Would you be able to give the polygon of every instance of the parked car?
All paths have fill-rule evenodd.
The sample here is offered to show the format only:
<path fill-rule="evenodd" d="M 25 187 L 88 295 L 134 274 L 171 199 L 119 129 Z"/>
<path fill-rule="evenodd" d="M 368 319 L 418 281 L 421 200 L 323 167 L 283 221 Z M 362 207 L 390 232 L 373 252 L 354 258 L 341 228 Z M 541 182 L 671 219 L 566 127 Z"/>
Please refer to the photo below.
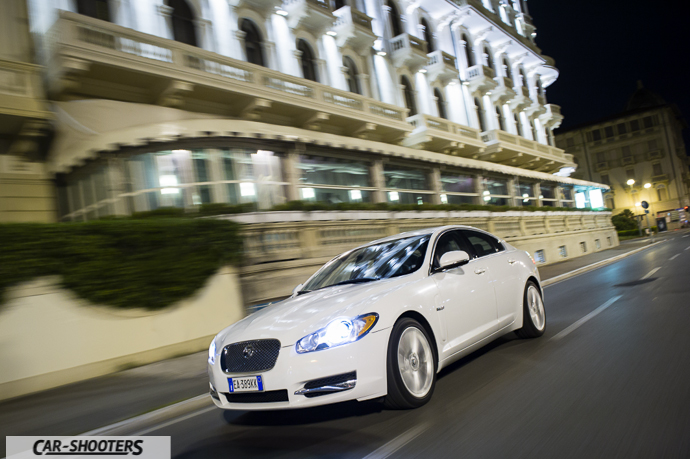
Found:
<path fill-rule="evenodd" d="M 336 256 L 294 291 L 291 297 L 253 314 L 221 331 L 210 345 L 208 360 L 211 396 L 217 406 L 224 409 L 257 410 L 301 408 L 350 400 L 367 400 L 383 397 L 387 406 L 393 408 L 414 408 L 425 404 L 432 396 L 439 370 L 510 331 L 524 338 L 538 337 L 544 333 L 546 321 L 540 277 L 534 261 L 529 254 L 482 230 L 464 226 L 445 226 L 400 234 L 375 241 Z"/>

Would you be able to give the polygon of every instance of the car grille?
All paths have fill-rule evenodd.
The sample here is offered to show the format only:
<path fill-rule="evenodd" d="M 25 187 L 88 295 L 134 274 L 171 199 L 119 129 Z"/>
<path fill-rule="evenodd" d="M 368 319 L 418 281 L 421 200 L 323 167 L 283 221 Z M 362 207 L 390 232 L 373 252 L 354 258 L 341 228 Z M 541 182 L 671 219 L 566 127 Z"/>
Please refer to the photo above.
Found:
<path fill-rule="evenodd" d="M 273 368 L 276 362 L 280 349 L 281 345 L 279 341 L 275 339 L 268 339 L 264 340 L 254 340 L 235 343 L 225 346 L 221 355 L 221 366 L 222 370 L 228 373 L 241 373 L 267 371 Z"/>
<path fill-rule="evenodd" d="M 284 389 L 280 390 L 252 393 L 225 393 L 224 395 L 229 403 L 261 403 L 284 402 L 288 402 L 288 391 Z"/>

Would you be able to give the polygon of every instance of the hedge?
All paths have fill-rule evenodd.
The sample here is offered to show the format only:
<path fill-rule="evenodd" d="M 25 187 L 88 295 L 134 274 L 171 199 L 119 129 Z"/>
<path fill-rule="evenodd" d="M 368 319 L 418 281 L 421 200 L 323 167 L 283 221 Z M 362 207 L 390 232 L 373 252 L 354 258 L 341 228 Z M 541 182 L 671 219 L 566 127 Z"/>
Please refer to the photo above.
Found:
<path fill-rule="evenodd" d="M 59 275 L 63 286 L 90 302 L 122 308 L 142 307 L 153 310 L 163 308 L 192 295 L 222 266 L 238 262 L 241 251 L 241 242 L 237 223 L 212 219 L 189 219 L 160 218 L 145 220 L 122 219 L 74 223 L 44 224 L 0 224 L 0 303 L 4 298 L 7 287 L 42 276 Z"/>

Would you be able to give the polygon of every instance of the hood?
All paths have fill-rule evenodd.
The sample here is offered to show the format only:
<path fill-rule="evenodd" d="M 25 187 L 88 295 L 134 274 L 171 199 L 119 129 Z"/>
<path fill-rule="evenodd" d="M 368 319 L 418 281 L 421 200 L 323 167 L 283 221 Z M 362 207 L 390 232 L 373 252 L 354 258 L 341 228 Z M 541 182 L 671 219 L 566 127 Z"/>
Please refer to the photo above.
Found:
<path fill-rule="evenodd" d="M 386 279 L 363 284 L 352 284 L 326 288 L 286 299 L 261 310 L 228 327 L 219 333 L 217 339 L 219 348 L 228 344 L 248 340 L 274 338 L 280 340 L 282 346 L 289 346 L 308 334 L 316 331 L 338 317 L 353 317 L 364 313 L 375 312 L 381 314 L 380 310 L 374 307 L 380 300 L 399 288 L 417 280 L 410 276 L 403 276 L 398 278 Z"/>

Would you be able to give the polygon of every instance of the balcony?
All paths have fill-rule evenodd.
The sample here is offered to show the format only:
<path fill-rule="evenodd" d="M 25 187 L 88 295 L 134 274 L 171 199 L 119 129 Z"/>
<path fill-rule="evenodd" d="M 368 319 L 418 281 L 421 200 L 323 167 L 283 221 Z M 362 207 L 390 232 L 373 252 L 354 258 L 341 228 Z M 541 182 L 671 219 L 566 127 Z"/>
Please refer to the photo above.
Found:
<path fill-rule="evenodd" d="M 333 31 L 337 33 L 336 41 L 339 47 L 350 46 L 360 54 L 372 46 L 377 37 L 372 31 L 371 18 L 365 14 L 349 6 L 345 6 L 333 12 L 337 19 L 333 26 Z"/>
<path fill-rule="evenodd" d="M 627 166 L 634 165 L 636 162 L 633 156 L 626 156 L 622 157 L 622 164 L 623 166 Z"/>
<path fill-rule="evenodd" d="M 494 103 L 502 105 L 508 102 L 517 96 L 517 94 L 513 88 L 513 83 L 512 79 L 505 77 L 497 77 L 495 79 L 498 83 L 498 85 L 495 89 L 491 91 L 491 99 Z"/>
<path fill-rule="evenodd" d="M 536 142 L 501 130 L 490 130 L 482 133 L 482 139 L 487 146 L 484 152 L 479 155 L 479 159 L 541 172 L 556 172 L 564 167 L 576 167 L 572 155 L 565 154 L 563 150 Z"/>
<path fill-rule="evenodd" d="M 595 168 L 594 166 L 596 172 L 606 171 L 610 169 L 608 161 L 602 161 L 604 162 L 599 162 L 595 164 Z"/>
<path fill-rule="evenodd" d="M 395 37 L 390 40 L 390 45 L 391 55 L 395 68 L 406 66 L 414 73 L 421 67 L 427 64 L 429 59 L 427 53 L 427 46 L 426 41 L 405 33 Z"/>
<path fill-rule="evenodd" d="M 522 86 L 518 86 L 514 88 L 516 95 L 513 99 L 509 101 L 509 105 L 512 110 L 517 112 L 521 111 L 530 106 L 532 102 L 529 95 L 529 91 L 527 87 Z"/>
<path fill-rule="evenodd" d="M 449 154 L 457 156 L 470 157 L 484 149 L 484 143 L 480 138 L 478 130 L 457 124 L 445 119 L 423 114 L 418 114 L 407 119 L 414 129 L 410 135 L 403 142 L 404 146 Z"/>
<path fill-rule="evenodd" d="M 325 28 L 331 26 L 335 20 L 329 1 L 323 0 L 284 0 L 283 7 L 288 13 L 288 23 L 291 29 L 297 29 L 303 28 L 313 32 L 318 36 L 322 34 Z"/>
<path fill-rule="evenodd" d="M 538 118 L 547 113 L 546 100 L 543 96 L 536 96 L 536 101 L 534 101 L 527 107 L 524 110 L 528 117 L 533 118 Z"/>
<path fill-rule="evenodd" d="M 665 156 L 662 150 L 654 150 L 652 151 L 648 151 L 647 154 L 647 159 L 650 160 L 656 160 L 661 159 Z"/>
<path fill-rule="evenodd" d="M 397 142 L 413 129 L 407 122 L 407 109 L 383 103 L 376 100 L 204 50 L 178 42 L 142 33 L 110 23 L 68 12 L 61 12 L 53 30 L 47 35 L 56 41 L 47 44 L 53 52 L 47 74 L 49 86 L 57 97 L 84 97 L 103 98 L 184 108 L 227 118 L 256 119 L 259 115 L 268 122 L 375 140 Z"/>
<path fill-rule="evenodd" d="M 667 185 L 668 185 L 669 181 L 668 175 L 666 174 L 659 174 L 661 175 L 656 175 L 652 176 L 652 181 L 654 185 L 663 183 Z"/>
<path fill-rule="evenodd" d="M 263 14 L 274 11 L 276 7 L 281 7 L 283 0 L 237 0 L 236 7 L 239 8 L 248 8 L 259 12 Z"/>
<path fill-rule="evenodd" d="M 550 129 L 554 129 L 558 128 L 561 124 L 564 118 L 561 113 L 561 107 L 557 105 L 553 104 L 549 104 L 545 105 L 546 112 L 539 116 L 540 123 L 546 127 Z"/>
<path fill-rule="evenodd" d="M 452 79 L 458 77 L 458 71 L 455 64 L 455 57 L 440 50 L 427 54 L 428 61 L 426 67 L 428 79 L 432 82 L 439 81 L 444 85 Z"/>
<path fill-rule="evenodd" d="M 498 83 L 494 80 L 495 76 L 494 70 L 484 65 L 476 65 L 467 69 L 466 74 L 466 79 L 465 83 L 469 86 L 469 90 L 472 95 L 480 97 L 493 90 L 498 86 Z"/>
<path fill-rule="evenodd" d="M 12 136 L 19 132 L 27 121 L 52 119 L 52 116 L 45 104 L 41 81 L 40 67 L 35 65 L 13 60 L 0 59 L 0 135 Z"/>

